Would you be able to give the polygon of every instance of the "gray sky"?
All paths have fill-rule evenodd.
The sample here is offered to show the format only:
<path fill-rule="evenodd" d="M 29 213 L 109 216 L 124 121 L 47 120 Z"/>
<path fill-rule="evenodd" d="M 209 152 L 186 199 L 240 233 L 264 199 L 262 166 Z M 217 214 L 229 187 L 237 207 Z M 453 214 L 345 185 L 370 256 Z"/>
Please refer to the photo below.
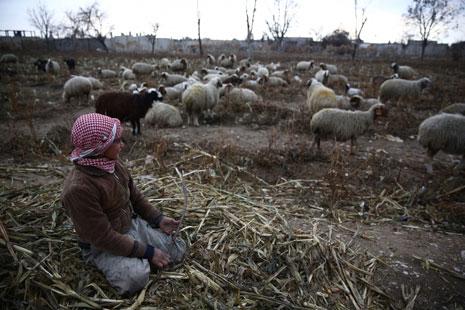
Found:
<path fill-rule="evenodd" d="M 113 27 L 113 34 L 127 33 L 150 33 L 152 24 L 158 22 L 160 26 L 157 36 L 161 38 L 197 38 L 197 0 L 134 0 L 130 1 L 98 0 L 99 6 L 106 15 L 106 24 Z M 296 8 L 292 11 L 294 15 L 292 24 L 286 36 L 291 37 L 311 37 L 319 39 L 339 28 L 346 30 L 353 36 L 355 25 L 354 0 L 295 0 Z M 252 10 L 253 0 L 198 0 L 201 20 L 201 38 L 220 39 L 244 39 L 247 33 L 245 14 L 246 4 Z M 359 0 L 359 8 L 366 7 L 367 21 L 361 36 L 364 41 L 373 43 L 386 42 L 399 42 L 409 33 L 415 35 L 416 31 L 409 31 L 402 17 L 411 1 L 407 0 Z M 30 0 L 0 0 L 0 29 L 35 30 L 29 22 L 27 10 L 37 6 L 40 1 Z M 90 6 L 95 0 L 40 0 L 53 13 L 55 24 L 65 21 L 65 11 L 77 11 L 79 7 Z M 258 40 L 267 30 L 265 20 L 271 20 L 272 13 L 276 11 L 273 0 L 258 0 L 253 35 Z M 451 43 L 465 39 L 465 26 L 458 30 L 448 30 L 448 36 L 430 37 L 444 43 Z"/>

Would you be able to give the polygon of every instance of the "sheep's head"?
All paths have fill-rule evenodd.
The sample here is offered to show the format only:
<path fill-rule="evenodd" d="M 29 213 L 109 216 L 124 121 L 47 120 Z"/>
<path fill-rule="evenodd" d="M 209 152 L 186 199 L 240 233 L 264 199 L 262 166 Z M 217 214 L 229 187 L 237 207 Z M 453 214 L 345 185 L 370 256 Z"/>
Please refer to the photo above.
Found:
<path fill-rule="evenodd" d="M 309 87 L 315 82 L 313 81 L 317 81 L 315 80 L 312 78 L 313 79 L 309 79 L 306 84 L 307 87 Z"/>
<path fill-rule="evenodd" d="M 164 96 L 167 94 L 166 89 L 164 85 L 160 85 L 158 89 L 160 93 Z"/>
<path fill-rule="evenodd" d="M 372 111 L 373 111 L 373 118 L 376 119 L 380 117 L 385 116 L 387 115 L 388 111 L 385 105 L 381 103 L 378 103 L 374 105 L 369 109 Z"/>
<path fill-rule="evenodd" d="M 423 89 L 424 89 L 432 85 L 432 83 L 430 79 L 426 77 L 425 77 L 421 79 L 420 80 L 420 88 Z"/>
<path fill-rule="evenodd" d="M 350 98 L 350 104 L 353 108 L 358 109 L 360 106 L 363 100 L 362 96 L 356 95 Z"/>
<path fill-rule="evenodd" d="M 394 72 L 398 73 L 397 72 L 399 68 L 399 65 L 398 64 L 394 62 L 394 63 L 391 64 L 391 68 L 395 71 Z"/>
<path fill-rule="evenodd" d="M 327 67 L 325 63 L 320 63 L 320 68 L 323 70 L 327 70 Z"/>
<path fill-rule="evenodd" d="M 161 80 L 162 79 L 166 80 L 168 77 L 168 73 L 166 72 L 162 72 L 161 76 Z"/>
<path fill-rule="evenodd" d="M 161 92 L 154 88 L 152 88 L 147 91 L 147 96 L 149 96 L 150 100 L 150 102 L 157 101 L 161 101 L 163 100 L 163 96 Z"/>

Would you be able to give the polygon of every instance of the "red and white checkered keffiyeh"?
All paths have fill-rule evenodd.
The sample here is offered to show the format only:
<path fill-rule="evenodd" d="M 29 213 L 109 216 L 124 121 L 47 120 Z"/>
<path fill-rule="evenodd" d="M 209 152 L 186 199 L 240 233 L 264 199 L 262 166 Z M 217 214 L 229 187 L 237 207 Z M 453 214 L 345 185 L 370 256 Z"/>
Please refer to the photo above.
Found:
<path fill-rule="evenodd" d="M 71 133 L 71 137 L 74 148 L 69 159 L 77 164 L 84 166 L 93 166 L 113 174 L 116 161 L 105 157 L 100 156 L 111 146 L 115 139 L 119 139 L 122 134 L 122 128 L 119 120 L 97 113 L 91 113 L 80 116 L 74 123 Z"/>

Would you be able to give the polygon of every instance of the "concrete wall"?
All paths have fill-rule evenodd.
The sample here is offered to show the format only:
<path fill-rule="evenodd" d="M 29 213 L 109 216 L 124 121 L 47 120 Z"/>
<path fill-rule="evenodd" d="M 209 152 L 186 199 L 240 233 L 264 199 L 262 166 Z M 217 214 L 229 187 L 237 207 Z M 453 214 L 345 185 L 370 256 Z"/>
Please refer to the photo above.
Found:
<path fill-rule="evenodd" d="M 48 42 L 42 39 L 33 37 L 0 37 L 0 51 L 29 50 L 49 50 L 69 52 L 84 51 L 94 51 L 103 50 L 103 46 L 97 41 L 93 39 L 55 39 Z M 357 54 L 361 57 L 369 57 L 373 58 L 384 57 L 419 57 L 421 53 L 421 41 L 409 41 L 408 44 L 395 43 L 391 44 L 373 44 L 365 43 L 361 45 Z M 127 36 L 123 35 L 106 39 L 106 44 L 111 52 L 130 53 L 150 53 L 152 49 L 150 40 L 144 36 Z M 323 50 L 320 42 L 315 42 L 307 38 L 286 38 L 279 50 L 283 52 L 322 53 L 341 55 L 339 48 L 329 48 Z M 164 38 L 157 38 L 155 48 L 156 52 L 192 54 L 198 54 L 198 41 L 193 39 L 175 40 Z M 203 39 L 202 41 L 204 52 L 218 55 L 227 51 L 236 52 L 247 52 L 247 45 L 245 41 L 233 40 L 226 41 Z M 426 48 L 425 57 L 451 57 L 451 48 L 446 44 L 439 44 L 431 41 Z M 254 53 L 265 53 L 274 50 L 274 42 L 262 41 L 253 41 L 252 46 Z M 463 55 L 464 44 L 458 46 L 456 54 Z M 351 49 L 346 47 L 347 51 L 341 52 L 346 54 Z"/>

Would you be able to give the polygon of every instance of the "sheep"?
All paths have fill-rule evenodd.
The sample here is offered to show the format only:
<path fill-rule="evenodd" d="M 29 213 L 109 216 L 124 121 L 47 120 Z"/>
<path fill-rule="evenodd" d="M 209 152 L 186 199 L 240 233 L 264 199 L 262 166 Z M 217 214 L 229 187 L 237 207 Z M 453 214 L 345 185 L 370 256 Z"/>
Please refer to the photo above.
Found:
<path fill-rule="evenodd" d="M 346 94 L 350 97 L 357 95 L 360 96 L 364 96 L 364 91 L 358 88 L 353 88 L 348 82 L 346 85 Z"/>
<path fill-rule="evenodd" d="M 351 110 L 358 109 L 363 101 L 363 97 L 359 96 L 355 96 L 351 97 L 340 95 L 336 95 L 336 97 L 337 105 L 333 108 L 337 108 L 345 110 Z"/>
<path fill-rule="evenodd" d="M 365 133 L 374 122 L 377 117 L 385 115 L 385 108 L 384 104 L 380 103 L 373 106 L 367 111 L 348 111 L 335 108 L 329 108 L 323 109 L 313 115 L 310 124 L 311 130 L 314 136 L 312 147 L 316 144 L 319 150 L 321 139 L 334 139 L 337 141 L 351 141 L 350 148 L 350 154 L 352 154 L 352 149 L 356 142 L 357 137 Z"/>
<path fill-rule="evenodd" d="M 421 94 L 424 89 L 428 87 L 432 84 L 431 79 L 424 77 L 417 80 L 393 79 L 387 80 L 381 84 L 379 91 L 379 98 L 381 102 L 386 102 L 392 99 L 411 98 L 418 98 Z"/>
<path fill-rule="evenodd" d="M 40 58 L 36 60 L 33 64 L 36 66 L 38 71 L 46 72 L 46 67 L 47 61 L 43 59 Z"/>
<path fill-rule="evenodd" d="M 391 68 L 392 68 L 395 74 L 398 74 L 399 78 L 403 79 L 410 80 L 414 79 L 419 75 L 418 72 L 409 66 L 400 66 L 396 63 L 395 62 L 391 64 Z"/>
<path fill-rule="evenodd" d="M 299 71 L 303 72 L 304 71 L 308 71 L 313 68 L 314 64 L 313 60 L 309 60 L 311 61 L 302 61 L 298 62 L 296 66 L 296 70 Z"/>
<path fill-rule="evenodd" d="M 462 159 L 461 166 L 463 167 L 465 163 L 465 116 L 459 114 L 439 113 L 441 114 L 434 115 L 424 120 L 419 126 L 417 141 L 427 150 L 427 154 L 431 162 L 437 152 L 442 151 L 448 154 L 462 155 Z M 431 173 L 432 171 L 432 165 L 427 163 L 427 171 Z"/>
<path fill-rule="evenodd" d="M 188 125 L 199 126 L 198 117 L 199 113 L 211 109 L 218 104 L 219 100 L 219 89 L 222 85 L 220 79 L 213 79 L 207 83 L 209 84 L 196 83 L 187 88 L 182 95 L 182 101 L 186 109 L 188 116 Z"/>
<path fill-rule="evenodd" d="M 59 70 L 60 72 L 60 67 L 59 63 L 50 59 L 49 58 L 45 66 L 45 71 L 50 74 L 58 74 Z"/>
<path fill-rule="evenodd" d="M 91 82 L 92 86 L 92 89 L 96 90 L 101 89 L 103 89 L 104 86 L 103 86 L 102 82 L 97 79 L 93 77 L 85 77 Z"/>
<path fill-rule="evenodd" d="M 154 101 L 162 101 L 164 96 L 156 89 L 147 89 L 135 93 L 119 92 L 114 91 L 101 94 L 97 99 L 95 104 L 96 112 L 102 114 L 119 119 L 121 122 L 130 121 L 132 125 L 132 131 L 133 135 L 137 135 L 141 134 L 140 123 L 140 118 L 144 118 L 147 112 L 151 107 Z"/>
<path fill-rule="evenodd" d="M 325 86 L 316 80 L 317 79 L 311 78 L 307 83 L 308 88 L 307 91 L 307 105 L 309 109 L 312 114 L 317 112 L 322 109 L 327 108 L 337 108 L 337 101 L 336 96 L 333 90 Z"/>
<path fill-rule="evenodd" d="M 219 63 L 219 65 L 225 68 L 232 68 L 237 60 L 236 56 L 234 54 L 230 54 L 227 58 L 224 54 L 221 54 L 218 59 Z"/>
<path fill-rule="evenodd" d="M 64 85 L 63 96 L 62 94 L 63 100 L 67 103 L 69 103 L 71 98 L 76 97 L 80 100 L 80 97 L 85 96 L 88 103 L 90 93 L 92 89 L 92 85 L 91 81 L 87 78 L 82 76 L 74 76 L 66 81 Z"/>
<path fill-rule="evenodd" d="M 246 88 L 242 88 L 234 87 L 230 84 L 228 84 L 225 88 L 225 97 L 227 101 L 237 103 L 237 104 L 244 103 L 255 103 L 259 101 L 260 101 L 260 97 L 252 90 Z"/>
<path fill-rule="evenodd" d="M 120 74 L 124 81 L 125 80 L 135 80 L 136 78 L 136 77 L 133 71 L 130 69 L 123 66 L 121 66 L 120 69 Z"/>
<path fill-rule="evenodd" d="M 189 82 L 183 82 L 170 87 L 165 87 L 164 85 L 160 85 L 160 90 L 163 94 L 165 100 L 170 102 L 171 101 L 176 101 L 181 100 L 182 96 L 182 94 L 186 88 L 190 85 Z"/>
<path fill-rule="evenodd" d="M 67 66 L 69 71 L 72 72 L 75 70 L 76 62 L 74 58 L 66 58 L 63 60 L 64 62 Z"/>
<path fill-rule="evenodd" d="M 242 59 L 239 61 L 239 65 L 240 67 L 249 68 L 251 65 L 251 59 L 249 58 L 244 58 L 246 59 Z"/>
<path fill-rule="evenodd" d="M 238 86 L 236 85 L 240 85 L 242 83 L 243 79 L 236 74 L 231 74 L 233 75 L 226 75 L 220 78 L 222 82 L 222 83 L 227 84 L 229 83 Z"/>
<path fill-rule="evenodd" d="M 18 57 L 16 55 L 12 54 L 3 54 L 0 59 L 0 63 L 17 63 L 18 61 Z"/>
<path fill-rule="evenodd" d="M 161 102 L 155 102 L 153 106 L 147 112 L 144 119 L 144 123 L 155 126 L 160 127 L 178 127 L 183 124 L 183 120 L 180 113 L 179 109 L 169 104 Z"/>
<path fill-rule="evenodd" d="M 274 76 L 266 77 L 268 76 L 263 76 L 259 78 L 257 82 L 261 85 L 265 85 L 275 87 L 281 86 L 284 87 L 288 85 L 288 83 L 283 79 L 279 77 Z"/>
<path fill-rule="evenodd" d="M 460 114 L 465 115 L 465 103 L 454 103 L 442 109 L 441 112 L 445 113 Z"/>
<path fill-rule="evenodd" d="M 97 70 L 97 75 L 98 73 L 99 77 L 104 79 L 109 78 L 113 78 L 117 76 L 117 73 L 113 70 L 105 69 L 101 69 L 100 66 Z"/>
<path fill-rule="evenodd" d="M 335 65 L 323 63 L 320 63 L 320 68 L 323 70 L 328 70 L 330 74 L 337 74 L 337 67 Z"/>
<path fill-rule="evenodd" d="M 165 86 L 171 86 L 187 81 L 187 78 L 184 76 L 176 74 L 170 74 L 166 72 L 162 72 L 161 76 L 161 80 Z"/>
<path fill-rule="evenodd" d="M 329 76 L 329 71 L 327 70 L 318 70 L 320 71 L 316 72 L 314 76 L 317 81 L 323 84 L 326 84 L 328 80 Z"/>
<path fill-rule="evenodd" d="M 326 83 L 322 83 L 326 86 L 336 91 L 340 91 L 342 93 L 346 91 L 346 86 L 349 82 L 347 77 L 343 75 L 339 74 L 330 74 L 327 78 Z"/>
<path fill-rule="evenodd" d="M 252 90 L 256 90 L 260 88 L 261 85 L 259 84 L 257 80 L 243 79 L 243 82 L 239 85 L 241 86 Z"/>
<path fill-rule="evenodd" d="M 141 62 L 137 62 L 132 65 L 132 72 L 137 75 L 150 75 L 155 69 L 155 65 L 148 64 L 148 63 Z"/>
<path fill-rule="evenodd" d="M 206 61 L 205 62 L 207 66 L 211 66 L 215 65 L 216 61 L 215 57 L 211 54 L 208 54 L 206 58 Z"/>
<path fill-rule="evenodd" d="M 388 76 L 378 75 L 371 78 L 371 83 L 374 88 L 379 88 L 381 84 L 385 81 L 389 79 L 394 79 L 399 78 L 399 76 L 396 72 L 394 75 Z"/>
<path fill-rule="evenodd" d="M 290 70 L 286 69 L 284 70 L 278 70 L 271 73 L 270 76 L 274 76 L 279 77 L 283 79 L 289 83 L 291 80 L 291 74 Z"/>
<path fill-rule="evenodd" d="M 257 71 L 257 75 L 259 78 L 265 76 L 265 77 L 269 77 L 269 71 L 266 67 L 262 66 L 260 67 L 259 67 Z"/>
<path fill-rule="evenodd" d="M 182 72 L 186 71 L 187 67 L 187 60 L 184 58 L 180 58 L 182 59 L 177 59 L 172 62 L 170 68 L 173 72 Z"/>
<path fill-rule="evenodd" d="M 158 68 L 166 70 L 170 68 L 171 64 L 171 61 L 167 58 L 163 58 L 159 60 L 158 64 Z"/>

